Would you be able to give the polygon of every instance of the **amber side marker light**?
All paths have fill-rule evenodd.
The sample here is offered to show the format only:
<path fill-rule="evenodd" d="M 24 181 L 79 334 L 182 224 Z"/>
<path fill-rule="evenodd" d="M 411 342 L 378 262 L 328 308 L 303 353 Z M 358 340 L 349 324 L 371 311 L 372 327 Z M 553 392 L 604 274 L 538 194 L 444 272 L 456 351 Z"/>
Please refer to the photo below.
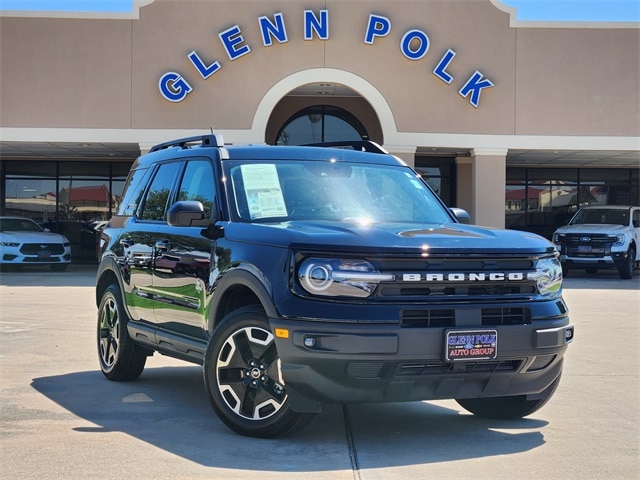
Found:
<path fill-rule="evenodd" d="M 279 338 L 286 339 L 290 338 L 289 337 L 289 331 L 286 329 L 280 328 L 276 328 L 275 331 L 275 336 Z"/>

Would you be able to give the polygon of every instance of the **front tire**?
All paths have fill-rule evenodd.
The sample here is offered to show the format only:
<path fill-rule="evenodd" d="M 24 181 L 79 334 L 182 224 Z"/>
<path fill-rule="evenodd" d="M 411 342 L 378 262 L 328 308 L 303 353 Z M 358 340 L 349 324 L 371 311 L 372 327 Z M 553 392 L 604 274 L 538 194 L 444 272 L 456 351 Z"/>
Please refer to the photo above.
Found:
<path fill-rule="evenodd" d="M 621 279 L 632 279 L 634 275 L 635 264 L 635 255 L 636 253 L 633 247 L 630 247 L 623 262 L 619 268 L 619 275 Z"/>
<path fill-rule="evenodd" d="M 280 368 L 280 361 L 266 315 L 261 308 L 250 306 L 235 311 L 226 316 L 216 328 L 210 341 L 205 355 L 203 372 L 206 390 L 213 408 L 222 422 L 237 433 L 251 437 L 271 438 L 290 434 L 304 426 L 313 418 L 315 414 L 292 412 Z"/>
<path fill-rule="evenodd" d="M 560 376 L 558 376 L 551 385 L 533 400 L 528 400 L 526 395 L 464 399 L 456 399 L 457 403 L 476 416 L 483 418 L 499 420 L 510 420 L 519 419 L 529 415 L 535 412 L 544 406 L 552 396 L 556 390 L 560 380 Z"/>
<path fill-rule="evenodd" d="M 110 380 L 119 381 L 128 381 L 137 379 L 141 374 L 146 363 L 147 353 L 141 348 L 136 346 L 128 334 L 127 326 L 129 319 L 123 305 L 120 289 L 116 284 L 112 284 L 103 293 L 98 312 L 97 341 L 100 366 L 103 374 Z"/>

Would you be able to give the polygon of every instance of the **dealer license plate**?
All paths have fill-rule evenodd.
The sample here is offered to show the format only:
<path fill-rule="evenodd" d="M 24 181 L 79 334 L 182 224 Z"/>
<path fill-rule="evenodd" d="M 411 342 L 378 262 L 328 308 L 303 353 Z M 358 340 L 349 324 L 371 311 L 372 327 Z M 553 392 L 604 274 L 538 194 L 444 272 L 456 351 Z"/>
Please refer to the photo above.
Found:
<path fill-rule="evenodd" d="M 579 245 L 578 248 L 578 252 L 581 253 L 591 253 L 592 249 L 593 248 L 589 245 Z"/>
<path fill-rule="evenodd" d="M 471 330 L 467 331 L 451 330 L 446 332 L 446 361 L 450 362 L 476 360 L 491 360 L 497 358 L 497 350 L 498 334 L 497 330 Z"/>
<path fill-rule="evenodd" d="M 39 251 L 38 254 L 38 258 L 43 259 L 47 259 L 51 257 L 51 252 L 49 251 Z"/>

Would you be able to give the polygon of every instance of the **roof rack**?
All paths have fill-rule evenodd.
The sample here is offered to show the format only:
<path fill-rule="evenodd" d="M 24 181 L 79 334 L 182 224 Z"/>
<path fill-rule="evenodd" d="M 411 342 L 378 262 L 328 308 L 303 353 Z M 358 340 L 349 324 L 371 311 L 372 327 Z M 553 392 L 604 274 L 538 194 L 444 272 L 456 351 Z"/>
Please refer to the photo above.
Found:
<path fill-rule="evenodd" d="M 389 154 L 386 150 L 375 142 L 368 140 L 361 140 L 359 141 L 349 141 L 327 142 L 308 144 L 302 146 L 306 146 L 331 147 L 338 148 L 343 148 L 345 149 L 350 148 L 357 151 L 361 151 L 373 153 L 384 154 Z"/>
<path fill-rule="evenodd" d="M 196 145 L 204 147 L 221 147 L 225 145 L 221 134 L 208 134 L 205 135 L 190 137 L 174 140 L 153 146 L 149 151 L 152 152 L 174 147 L 184 148 L 188 148 L 193 145 Z"/>

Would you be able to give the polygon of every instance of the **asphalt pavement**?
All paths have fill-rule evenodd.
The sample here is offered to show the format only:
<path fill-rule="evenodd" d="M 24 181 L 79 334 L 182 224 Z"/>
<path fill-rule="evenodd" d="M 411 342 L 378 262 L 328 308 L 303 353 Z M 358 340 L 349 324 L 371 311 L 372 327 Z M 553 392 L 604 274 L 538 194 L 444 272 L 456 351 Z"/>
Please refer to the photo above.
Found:
<path fill-rule="evenodd" d="M 99 371 L 96 347 L 95 267 L 73 266 L 65 273 L 38 269 L 0 273 L 0 479 L 225 479 L 285 480 L 510 479 L 639 479 L 639 372 L 640 278 L 620 280 L 614 271 L 592 275 L 572 270 L 564 285 L 564 294 L 576 331 L 575 341 L 570 346 L 560 387 L 548 404 L 530 417 L 516 421 L 493 421 L 478 419 L 464 412 L 454 401 L 416 402 L 402 404 L 330 406 L 302 431 L 284 439 L 265 440 L 242 437 L 228 430 L 216 417 L 205 396 L 201 367 L 154 354 L 138 382 L 108 382 Z"/>

